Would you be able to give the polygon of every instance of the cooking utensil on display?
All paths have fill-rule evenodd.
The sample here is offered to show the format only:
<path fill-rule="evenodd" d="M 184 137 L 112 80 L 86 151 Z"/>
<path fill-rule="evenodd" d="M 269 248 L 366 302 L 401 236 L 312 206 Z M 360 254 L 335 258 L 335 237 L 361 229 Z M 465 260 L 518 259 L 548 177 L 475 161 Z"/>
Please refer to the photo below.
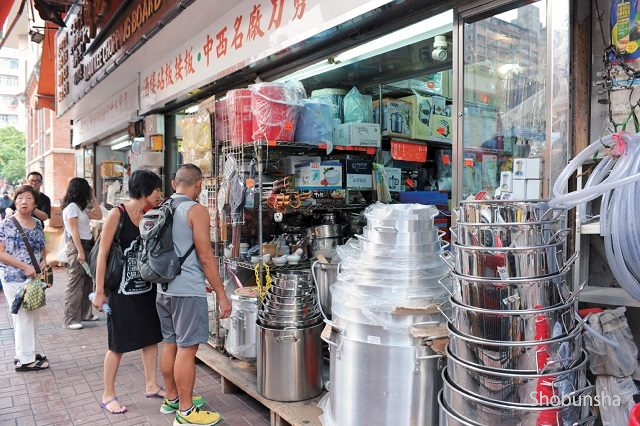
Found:
<path fill-rule="evenodd" d="M 246 186 L 244 178 L 242 174 L 236 174 L 231 181 L 229 192 L 229 204 L 231 209 L 232 229 L 232 243 L 235 251 L 238 246 L 238 252 L 233 254 L 239 255 L 239 249 L 241 234 L 241 226 L 245 192 Z"/>

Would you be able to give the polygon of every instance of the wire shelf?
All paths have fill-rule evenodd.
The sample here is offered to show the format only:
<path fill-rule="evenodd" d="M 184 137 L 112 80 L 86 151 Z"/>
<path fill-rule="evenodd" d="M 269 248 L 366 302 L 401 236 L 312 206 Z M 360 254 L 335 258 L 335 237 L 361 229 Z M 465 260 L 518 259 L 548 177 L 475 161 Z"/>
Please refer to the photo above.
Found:
<path fill-rule="evenodd" d="M 270 272 L 286 271 L 293 270 L 310 269 L 311 265 L 311 261 L 302 261 L 297 264 L 277 266 L 273 265 L 268 265 Z M 224 258 L 224 263 L 228 265 L 233 270 L 241 269 L 254 270 L 257 265 L 240 259 L 232 259 Z"/>

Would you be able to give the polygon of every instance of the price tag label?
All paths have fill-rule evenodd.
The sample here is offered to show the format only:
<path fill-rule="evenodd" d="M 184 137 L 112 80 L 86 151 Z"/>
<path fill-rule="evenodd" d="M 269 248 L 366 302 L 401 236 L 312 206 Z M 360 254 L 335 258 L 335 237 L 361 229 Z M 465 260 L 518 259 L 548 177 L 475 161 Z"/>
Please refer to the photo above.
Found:
<path fill-rule="evenodd" d="M 499 276 L 502 280 L 505 280 L 509 278 L 508 273 L 506 267 L 498 267 L 497 270 L 497 272 Z"/>

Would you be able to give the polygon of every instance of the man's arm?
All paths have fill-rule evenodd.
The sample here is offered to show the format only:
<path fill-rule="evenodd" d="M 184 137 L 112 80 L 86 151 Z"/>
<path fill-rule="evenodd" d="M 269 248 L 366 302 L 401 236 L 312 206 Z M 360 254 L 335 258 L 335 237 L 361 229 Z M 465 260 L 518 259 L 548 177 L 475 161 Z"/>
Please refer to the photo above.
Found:
<path fill-rule="evenodd" d="M 220 309 L 220 319 L 225 318 L 229 316 L 231 312 L 231 304 L 225 292 L 218 270 L 218 266 L 213 255 L 210 238 L 210 219 L 208 211 L 204 206 L 197 204 L 190 209 L 188 216 L 192 231 L 195 249 L 207 281 L 213 286 Z"/>
<path fill-rule="evenodd" d="M 43 194 L 41 194 L 40 201 L 41 201 L 38 206 L 34 211 L 33 215 L 43 222 L 49 218 L 51 214 L 51 202 L 50 198 Z"/>

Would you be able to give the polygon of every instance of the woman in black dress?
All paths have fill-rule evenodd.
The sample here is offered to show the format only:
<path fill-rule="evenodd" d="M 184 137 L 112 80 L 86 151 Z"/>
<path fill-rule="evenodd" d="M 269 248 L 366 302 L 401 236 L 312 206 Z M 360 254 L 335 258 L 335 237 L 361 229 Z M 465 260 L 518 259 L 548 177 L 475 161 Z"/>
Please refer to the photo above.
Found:
<path fill-rule="evenodd" d="M 108 338 L 108 349 L 104 361 L 104 391 L 100 405 L 112 414 L 122 414 L 128 409 L 117 400 L 115 388 L 115 379 L 123 353 L 141 349 L 145 376 L 147 397 L 164 397 L 164 389 L 156 382 L 156 375 L 158 344 L 162 339 L 160 324 L 155 304 L 156 294 L 156 286 L 143 280 L 140 276 L 137 266 L 137 254 L 139 231 L 138 224 L 145 211 L 161 202 L 160 190 L 162 183 L 160 177 L 150 171 L 138 170 L 133 173 L 129 180 L 129 194 L 132 200 L 111 210 L 106 219 L 102 232 L 96 268 L 96 293 L 93 304 L 99 310 L 106 301 L 112 310 L 107 320 Z M 105 282 L 106 263 L 109 251 L 117 231 L 122 214 L 122 225 L 119 235 L 120 242 L 125 258 L 121 283 Z M 105 288 L 109 289 L 107 298 Z"/>

